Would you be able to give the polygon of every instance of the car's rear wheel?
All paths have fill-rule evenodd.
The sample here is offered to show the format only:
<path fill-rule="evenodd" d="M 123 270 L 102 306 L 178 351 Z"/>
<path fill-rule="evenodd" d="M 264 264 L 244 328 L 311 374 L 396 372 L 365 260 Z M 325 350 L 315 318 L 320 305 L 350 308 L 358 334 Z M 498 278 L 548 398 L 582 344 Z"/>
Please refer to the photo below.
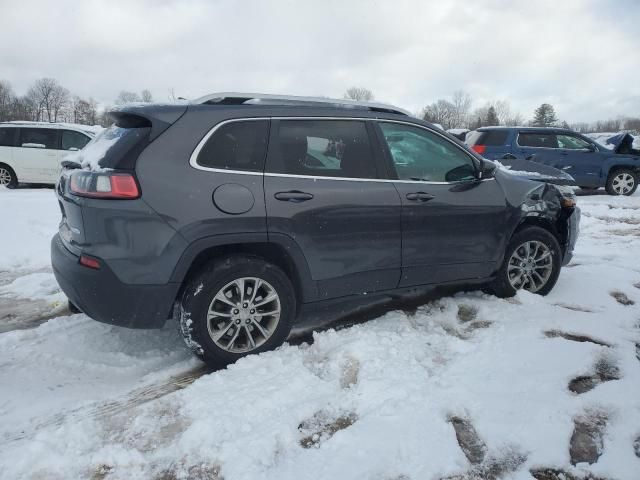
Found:
<path fill-rule="evenodd" d="M 295 291 L 287 275 L 278 267 L 260 258 L 247 256 L 233 256 L 213 262 L 188 282 L 181 298 L 179 316 L 181 331 L 186 343 L 199 357 L 214 368 L 227 365 L 246 355 L 274 349 L 285 341 L 291 329 L 296 313 Z"/>
<path fill-rule="evenodd" d="M 633 194 L 636 190 L 638 186 L 638 175 L 634 170 L 628 169 L 617 169 L 609 175 L 606 185 L 606 190 L 609 195 L 623 195 L 628 196 Z"/>
<path fill-rule="evenodd" d="M 545 229 L 534 226 L 528 226 L 515 233 L 506 250 L 503 263 L 494 281 L 490 286 L 490 291 L 500 297 L 512 297 L 519 289 L 524 289 L 536 294 L 545 295 L 551 291 L 557 281 L 561 266 L 561 252 L 559 244 L 555 236 Z"/>
<path fill-rule="evenodd" d="M 8 188 L 16 188 L 18 184 L 18 180 L 16 175 L 12 168 L 5 164 L 0 164 L 0 186 L 4 186 Z"/>

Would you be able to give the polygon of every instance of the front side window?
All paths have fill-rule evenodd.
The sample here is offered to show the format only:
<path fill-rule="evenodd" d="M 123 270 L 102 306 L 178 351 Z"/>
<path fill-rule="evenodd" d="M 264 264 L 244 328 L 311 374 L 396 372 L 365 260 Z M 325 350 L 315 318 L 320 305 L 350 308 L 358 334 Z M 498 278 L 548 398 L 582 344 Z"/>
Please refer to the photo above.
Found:
<path fill-rule="evenodd" d="M 573 135 L 557 134 L 557 141 L 559 148 L 565 149 L 578 150 L 584 150 L 590 148 L 590 143 L 578 137 L 572 136 Z"/>
<path fill-rule="evenodd" d="M 244 120 L 240 121 L 234 121 L 221 125 L 209 138 L 199 153 L 197 159 L 198 164 L 205 167 L 229 170 L 233 170 L 259 172 L 263 171 L 269 132 L 269 120 Z"/>
<path fill-rule="evenodd" d="M 317 176 L 351 178 L 376 178 L 376 168 L 365 123 L 361 121 L 341 120 L 281 120 L 278 124 L 275 144 L 270 150 L 269 172 L 309 176 Z"/>
<path fill-rule="evenodd" d="M 61 142 L 62 150 L 80 150 L 91 140 L 88 136 L 83 134 L 79 132 L 68 130 L 63 130 L 62 133 Z"/>
<path fill-rule="evenodd" d="M 0 146 L 14 146 L 14 141 L 16 129 L 14 128 L 0 128 Z"/>
<path fill-rule="evenodd" d="M 555 134 L 545 133 L 538 133 L 520 132 L 518 136 L 517 142 L 519 146 L 524 147 L 547 148 L 558 148 L 557 138 Z"/>
<path fill-rule="evenodd" d="M 439 182 L 450 182 L 475 179 L 476 172 L 472 158 L 458 147 L 447 140 L 424 129 L 404 124 L 388 123 L 379 123 L 388 147 L 399 179 L 404 180 Z"/>
<path fill-rule="evenodd" d="M 20 133 L 19 146 L 31 148 L 52 149 L 57 149 L 57 130 L 45 128 L 21 128 Z"/>

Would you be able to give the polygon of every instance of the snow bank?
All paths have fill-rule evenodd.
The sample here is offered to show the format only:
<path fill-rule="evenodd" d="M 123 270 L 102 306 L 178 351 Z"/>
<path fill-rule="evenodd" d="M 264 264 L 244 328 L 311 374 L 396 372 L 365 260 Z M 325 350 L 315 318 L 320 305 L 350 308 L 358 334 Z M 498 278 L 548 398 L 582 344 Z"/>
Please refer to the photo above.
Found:
<path fill-rule="evenodd" d="M 632 445 L 640 435 L 640 365 L 636 345 L 640 340 L 640 259 L 628 253 L 640 249 L 640 195 L 625 198 L 604 196 L 578 197 L 583 213 L 580 237 L 572 264 L 563 269 L 556 288 L 546 298 L 522 292 L 511 300 L 501 300 L 478 292 L 446 297 L 412 310 L 390 312 L 375 320 L 340 330 L 315 333 L 313 344 L 287 345 L 276 351 L 248 357 L 223 370 L 206 374 L 183 346 L 176 328 L 170 324 L 160 331 L 137 331 L 100 324 L 82 315 L 55 318 L 35 329 L 0 333 L 0 478 L 107 478 L 111 480 L 162 478 L 213 478 L 216 471 L 226 479 L 426 479 L 468 474 L 468 478 L 482 478 L 477 469 L 494 467 L 502 470 L 501 478 L 531 479 L 530 468 L 561 468 L 581 478 L 588 472 L 603 478 L 637 480 L 639 462 Z M 576 418 L 594 409 L 608 416 L 600 459 L 593 465 L 570 466 L 569 443 Z M 6 230 L 18 232 L 14 243 L 43 257 L 49 245 L 22 243 L 33 236 L 35 222 L 54 200 L 38 191 L 39 208 L 28 208 L 24 223 L 18 215 L 7 215 Z M 472 465 L 458 444 L 450 416 L 467 419 L 486 446 L 486 457 L 480 465 Z M 591 374 L 603 358 L 618 370 L 620 379 L 607 381 L 580 395 L 567 390 L 572 378 Z M 34 276 L 23 285 L 15 280 L 8 289 L 16 294 L 42 295 Z M 563 338 L 558 332 L 584 337 L 582 342 Z M 26 255 L 16 246 L 14 256 Z M 7 194 L 0 192 L 0 207 Z"/>
<path fill-rule="evenodd" d="M 60 219 L 60 210 L 53 190 L 48 188 L 38 189 L 21 189 L 11 190 L 0 186 L 0 218 L 4 219 L 3 231 L 0 235 L 0 270 L 33 269 L 39 269 L 50 266 L 50 258 L 48 246 L 52 236 L 56 233 Z"/>

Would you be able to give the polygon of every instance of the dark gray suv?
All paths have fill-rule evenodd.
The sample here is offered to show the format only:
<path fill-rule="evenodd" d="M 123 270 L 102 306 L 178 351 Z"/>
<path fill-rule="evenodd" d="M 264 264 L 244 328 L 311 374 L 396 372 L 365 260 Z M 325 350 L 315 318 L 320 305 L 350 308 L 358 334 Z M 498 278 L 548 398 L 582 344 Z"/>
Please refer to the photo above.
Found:
<path fill-rule="evenodd" d="M 115 123 L 85 148 L 74 161 L 68 161 L 56 187 L 62 214 L 59 232 L 52 240 L 52 264 L 59 283 L 72 303 L 95 320 L 133 328 L 158 328 L 169 318 L 178 318 L 186 342 L 198 356 L 214 366 L 227 364 L 244 355 L 272 349 L 284 342 L 294 324 L 303 320 L 306 312 L 315 312 L 331 305 L 411 292 L 437 285 L 479 285 L 501 296 L 510 296 L 521 288 L 544 295 L 554 287 L 562 265 L 569 261 L 578 232 L 579 213 L 571 190 L 548 181 L 537 181 L 497 169 L 450 135 L 391 106 L 337 100 L 245 94 L 214 94 L 185 105 L 129 106 L 110 113 Z"/>

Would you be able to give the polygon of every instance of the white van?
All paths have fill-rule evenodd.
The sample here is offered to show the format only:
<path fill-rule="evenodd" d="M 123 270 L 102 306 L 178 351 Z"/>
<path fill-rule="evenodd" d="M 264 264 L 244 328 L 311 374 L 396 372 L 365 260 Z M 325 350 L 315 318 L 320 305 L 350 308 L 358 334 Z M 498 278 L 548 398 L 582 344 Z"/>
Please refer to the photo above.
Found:
<path fill-rule="evenodd" d="M 5 122 L 0 124 L 0 184 L 13 189 L 20 183 L 55 184 L 59 174 L 63 157 L 67 152 L 81 150 L 95 135 L 100 128 L 82 125 L 58 123 L 32 122 Z"/>

